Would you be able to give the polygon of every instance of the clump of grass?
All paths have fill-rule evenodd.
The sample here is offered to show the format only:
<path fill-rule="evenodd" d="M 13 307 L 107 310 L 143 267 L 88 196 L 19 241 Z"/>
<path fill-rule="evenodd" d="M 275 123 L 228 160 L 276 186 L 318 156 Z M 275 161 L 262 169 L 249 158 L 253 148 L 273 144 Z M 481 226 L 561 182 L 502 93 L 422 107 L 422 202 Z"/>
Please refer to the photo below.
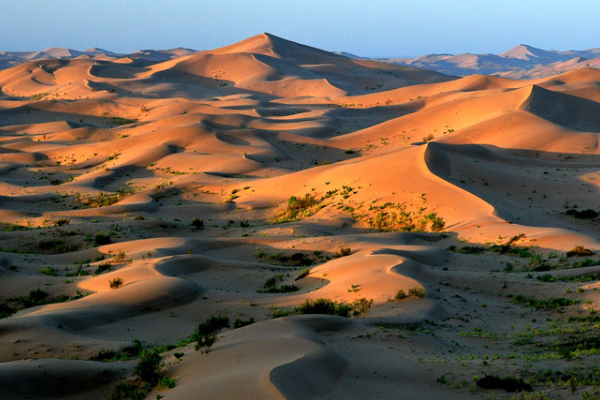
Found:
<path fill-rule="evenodd" d="M 587 209 L 580 211 L 578 211 L 574 209 L 567 210 L 564 214 L 573 216 L 574 218 L 581 219 L 593 219 L 599 216 L 599 213 L 591 209 Z"/>
<path fill-rule="evenodd" d="M 530 392 L 533 390 L 532 385 L 520 378 L 512 376 L 508 376 L 504 378 L 494 375 L 484 375 L 486 376 L 477 380 L 477 386 L 478 386 L 484 389 L 502 389 L 508 392 L 520 392 L 525 391 Z"/>
<path fill-rule="evenodd" d="M 323 298 L 313 300 L 307 299 L 304 303 L 294 308 L 294 312 L 298 314 L 323 314 L 340 316 L 345 317 L 349 317 L 351 313 L 352 309 L 350 306 L 327 299 Z"/>
<path fill-rule="evenodd" d="M 287 207 L 277 221 L 278 222 L 285 222 L 294 221 L 299 219 L 308 217 L 314 213 L 314 208 L 318 203 L 314 196 L 310 194 L 306 193 L 304 197 L 300 197 L 292 196 L 288 199 Z"/>
<path fill-rule="evenodd" d="M 338 257 L 343 257 L 351 255 L 352 251 L 350 248 L 340 248 L 334 255 L 334 257 L 340 258 Z"/>
<path fill-rule="evenodd" d="M 234 321 L 233 328 L 236 329 L 253 324 L 255 321 L 256 320 L 252 317 L 251 317 L 246 320 L 241 320 L 243 319 L 238 318 Z"/>
<path fill-rule="evenodd" d="M 194 217 L 190 223 L 190 226 L 194 227 L 195 229 L 199 230 L 204 228 L 204 221 L 196 217 Z"/>
<path fill-rule="evenodd" d="M 422 298 L 424 297 L 426 293 L 424 288 L 418 287 L 413 287 L 408 290 L 408 293 L 401 289 L 396 293 L 395 298 L 395 299 L 400 300 L 407 298 Z"/>
<path fill-rule="evenodd" d="M 279 286 L 277 286 L 278 281 L 283 281 L 283 275 L 279 274 L 276 276 L 268 279 L 263 286 L 263 289 L 256 291 L 259 293 L 286 293 L 298 291 L 300 289 L 295 285 L 291 284 L 287 284 Z"/>
<path fill-rule="evenodd" d="M 57 276 L 58 274 L 56 270 L 54 268 L 50 267 L 45 267 L 40 270 L 40 273 L 51 276 Z"/>
<path fill-rule="evenodd" d="M 123 283 L 123 280 L 120 278 L 116 278 L 111 280 L 110 279 L 109 284 L 111 289 L 117 289 L 121 287 Z"/>
<path fill-rule="evenodd" d="M 192 341 L 197 341 L 196 350 L 200 350 L 205 353 L 209 353 L 210 349 L 218 339 L 218 335 L 222 329 L 230 327 L 229 318 L 219 315 L 217 316 L 213 316 L 207 319 L 204 323 L 200 323 L 191 337 Z"/>
<path fill-rule="evenodd" d="M 295 278 L 295 281 L 297 281 L 304 278 L 310 274 L 310 269 L 306 268 Z"/>
<path fill-rule="evenodd" d="M 564 307 L 578 304 L 580 300 L 573 300 L 565 298 L 558 298 L 554 297 L 549 299 L 537 299 L 532 297 L 528 297 L 521 295 L 509 295 L 514 303 L 518 303 L 538 309 L 547 310 L 558 310 Z"/>
<path fill-rule="evenodd" d="M 447 250 L 461 254 L 470 254 L 479 255 L 483 253 L 487 250 L 486 247 L 480 246 L 465 246 L 458 248 L 455 246 L 450 246 Z"/>
<path fill-rule="evenodd" d="M 590 256 L 594 254 L 592 250 L 586 248 L 580 245 L 579 245 L 577 246 L 576 246 L 571 250 L 567 252 L 567 257 L 580 256 Z"/>
<path fill-rule="evenodd" d="M 108 235 L 104 234 L 104 232 L 103 231 L 99 231 L 95 236 L 94 240 L 97 246 L 98 245 L 103 245 L 110 244 L 111 242 L 111 237 Z"/>

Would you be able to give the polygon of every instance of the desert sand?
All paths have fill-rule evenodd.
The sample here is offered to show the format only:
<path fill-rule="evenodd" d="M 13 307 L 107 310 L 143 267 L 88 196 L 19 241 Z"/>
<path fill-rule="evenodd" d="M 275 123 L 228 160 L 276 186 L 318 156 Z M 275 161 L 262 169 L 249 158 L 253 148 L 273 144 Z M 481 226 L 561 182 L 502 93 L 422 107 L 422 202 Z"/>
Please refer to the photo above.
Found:
<path fill-rule="evenodd" d="M 70 59 L 34 59 L 0 72 L 0 399 L 117 399 L 115 387 L 127 383 L 153 399 L 417 399 L 594 398 L 600 379 L 597 323 L 600 238 L 598 234 L 600 71 L 589 68 L 531 81 L 476 75 L 459 78 L 424 70 L 340 56 L 263 33 L 227 47 L 145 60 L 108 54 Z M 211 348 L 198 350 L 190 339 L 197 326 L 213 316 L 227 317 L 232 326 L 221 331 Z M 162 383 L 145 388 L 139 373 L 140 348 L 160 353 L 158 365 Z M 352 308 L 349 316 L 298 313 L 302 304 L 320 299 Z M 528 384 L 533 393 L 514 393 L 482 384 L 486 375 Z"/>

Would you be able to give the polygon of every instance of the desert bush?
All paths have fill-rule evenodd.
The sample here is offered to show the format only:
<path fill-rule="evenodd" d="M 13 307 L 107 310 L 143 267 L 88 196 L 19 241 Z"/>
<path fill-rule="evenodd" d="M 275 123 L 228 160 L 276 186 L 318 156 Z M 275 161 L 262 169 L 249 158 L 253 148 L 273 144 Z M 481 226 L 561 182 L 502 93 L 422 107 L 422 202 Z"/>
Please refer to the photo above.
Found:
<path fill-rule="evenodd" d="M 233 328 L 236 329 L 253 324 L 255 321 L 256 320 L 252 317 L 251 317 L 246 320 L 242 320 L 238 318 L 234 321 Z"/>
<path fill-rule="evenodd" d="M 217 316 L 213 316 L 207 319 L 204 323 L 200 323 L 191 337 L 192 341 L 197 341 L 196 350 L 200 349 L 203 352 L 208 353 L 213 344 L 218 340 L 218 335 L 222 329 L 230 327 L 229 318 L 219 315 Z"/>
<path fill-rule="evenodd" d="M 300 273 L 295 279 L 295 281 L 297 281 L 304 278 L 310 274 L 310 269 L 306 268 L 301 272 Z"/>
<path fill-rule="evenodd" d="M 583 211 L 578 211 L 574 209 L 567 210 L 564 214 L 573 216 L 574 218 L 581 219 L 593 219 L 599 216 L 599 213 L 591 209 L 581 210 Z"/>
<path fill-rule="evenodd" d="M 579 246 L 576 246 L 571 250 L 567 252 L 567 257 L 580 256 L 590 256 L 594 254 L 593 251 L 582 246 L 578 245 Z"/>
<path fill-rule="evenodd" d="M 0 303 L 0 319 L 5 318 L 15 313 L 16 311 L 14 308 L 4 303 Z"/>
<path fill-rule="evenodd" d="M 365 298 L 359 298 L 361 299 L 356 299 L 351 305 L 352 310 L 352 315 L 356 317 L 362 316 L 366 315 L 368 311 L 372 306 L 374 302 L 373 298 L 368 300 Z"/>
<path fill-rule="evenodd" d="M 470 254 L 479 255 L 485 252 L 486 248 L 482 246 L 465 246 L 458 248 L 455 247 L 457 246 L 451 246 L 447 249 L 450 251 L 456 252 L 460 254 Z"/>
<path fill-rule="evenodd" d="M 111 280 L 110 279 L 109 284 L 111 289 L 117 289 L 121 287 L 123 283 L 122 279 L 120 278 L 116 278 Z"/>
<path fill-rule="evenodd" d="M 56 276 L 58 275 L 56 270 L 54 268 L 50 267 L 45 267 L 40 270 L 40 273 L 51 276 Z"/>
<path fill-rule="evenodd" d="M 330 299 L 318 298 L 320 299 L 313 300 L 307 299 L 304 303 L 299 306 L 295 307 L 294 312 L 300 314 L 320 314 L 335 315 L 345 317 L 349 317 L 352 309 L 349 305 L 341 304 L 336 301 L 328 300 Z"/>
<path fill-rule="evenodd" d="M 317 201 L 312 195 L 307 193 L 302 197 L 291 196 L 288 200 L 287 207 L 276 222 L 286 222 L 293 221 L 310 216 L 312 214 L 312 210 L 313 206 L 317 205 Z"/>
<path fill-rule="evenodd" d="M 343 257 L 351 255 L 352 251 L 350 248 L 341 248 L 333 255 L 336 257 Z"/>
<path fill-rule="evenodd" d="M 419 298 L 423 298 L 425 295 L 425 291 L 423 288 L 419 287 L 413 287 L 408 290 L 408 293 L 401 289 L 396 293 L 395 298 L 395 299 L 400 300 L 411 297 Z"/>
<path fill-rule="evenodd" d="M 94 240 L 97 246 L 98 245 L 103 245 L 110 244 L 111 242 L 111 238 L 109 235 L 105 235 L 103 231 L 99 231 L 95 236 Z"/>
<path fill-rule="evenodd" d="M 198 230 L 204 228 L 204 221 L 196 217 L 194 217 L 191 222 L 190 225 L 196 229 Z"/>
<path fill-rule="evenodd" d="M 518 303 L 538 309 L 549 310 L 554 310 L 561 309 L 566 306 L 575 305 L 580 302 L 577 300 L 573 300 L 565 298 L 558 298 L 554 297 L 549 299 L 537 299 L 532 297 L 528 297 L 521 295 L 509 295 L 514 303 Z"/>
<path fill-rule="evenodd" d="M 65 218 L 61 218 L 54 222 L 54 225 L 57 226 L 63 226 L 68 225 L 70 224 L 70 220 Z"/>
<path fill-rule="evenodd" d="M 486 376 L 477 380 L 477 386 L 478 386 L 484 389 L 502 389 L 508 392 L 517 392 L 526 391 L 530 392 L 533 390 L 531 384 L 527 383 L 521 378 L 510 376 L 503 378 L 499 377 L 495 375 L 484 375 Z"/>
<path fill-rule="evenodd" d="M 152 387 L 156 386 L 156 385 L 161 377 L 160 366 L 161 357 L 159 353 L 154 349 L 147 350 L 143 350 L 140 354 L 140 360 L 135 368 L 135 374 L 143 381 L 149 383 Z"/>
<path fill-rule="evenodd" d="M 94 275 L 98 275 L 102 273 L 111 269 L 112 267 L 111 263 L 107 262 L 104 262 L 104 263 L 99 264 L 95 271 L 94 270 Z"/>

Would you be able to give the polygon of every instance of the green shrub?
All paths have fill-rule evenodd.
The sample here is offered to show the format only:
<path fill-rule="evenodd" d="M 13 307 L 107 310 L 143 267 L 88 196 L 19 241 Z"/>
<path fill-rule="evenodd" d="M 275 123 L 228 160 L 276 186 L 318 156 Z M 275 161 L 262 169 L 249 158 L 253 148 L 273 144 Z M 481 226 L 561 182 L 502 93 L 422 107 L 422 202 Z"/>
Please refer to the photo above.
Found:
<path fill-rule="evenodd" d="M 160 368 L 161 355 L 154 349 L 149 350 L 143 350 L 140 354 L 140 360 L 135 368 L 135 374 L 143 381 L 149 383 L 152 387 L 156 386 L 156 385 L 161 377 Z"/>
<path fill-rule="evenodd" d="M 578 256 L 590 256 L 594 254 L 591 250 L 579 245 L 567 252 L 567 257 Z"/>
<path fill-rule="evenodd" d="M 252 324 L 256 321 L 255 320 L 253 317 L 250 317 L 250 318 L 246 320 L 242 320 L 238 318 L 234 321 L 233 328 L 236 329 Z"/>
<path fill-rule="evenodd" d="M 194 217 L 191 222 L 190 225 L 196 229 L 198 230 L 204 228 L 204 221 L 196 217 Z"/>
<path fill-rule="evenodd" d="M 230 327 L 229 318 L 219 315 L 217 316 L 213 316 L 209 318 L 203 323 L 199 324 L 195 331 L 191 337 L 192 341 L 197 341 L 196 350 L 200 349 L 202 351 L 207 353 L 215 342 L 216 343 L 218 336 L 222 329 Z"/>
<path fill-rule="evenodd" d="M 307 268 L 306 267 L 295 279 L 295 281 L 302 279 L 310 274 L 310 270 Z"/>
<path fill-rule="evenodd" d="M 336 302 L 328 299 L 320 298 L 315 300 L 311 300 L 307 299 L 304 303 L 294 309 L 295 312 L 299 314 L 320 314 L 335 315 L 345 317 L 349 317 L 352 310 L 350 306 Z"/>
<path fill-rule="evenodd" d="M 414 287 L 409 289 L 408 293 L 401 289 L 396 293 L 395 298 L 395 299 L 400 300 L 411 297 L 422 298 L 425 296 L 425 291 L 423 288 L 419 287 Z"/>
<path fill-rule="evenodd" d="M 117 278 L 110 280 L 109 283 L 111 289 L 117 289 L 121 286 L 123 282 L 121 278 Z"/>
<path fill-rule="evenodd" d="M 503 378 L 499 377 L 495 375 L 485 375 L 485 377 L 478 380 L 476 385 L 484 389 L 502 389 L 508 392 L 518 392 L 525 391 L 530 392 L 533 390 L 531 384 L 527 383 L 521 378 L 510 376 Z"/>
<path fill-rule="evenodd" d="M 98 245 L 103 245 L 110 244 L 111 242 L 111 238 L 109 235 L 105 235 L 103 231 L 99 231 L 95 236 L 94 240 L 97 246 Z"/>
<path fill-rule="evenodd" d="M 40 270 L 40 273 L 51 276 L 56 276 L 58 275 L 56 270 L 54 268 L 50 267 L 45 267 Z"/>
<path fill-rule="evenodd" d="M 336 257 L 343 257 L 351 255 L 352 251 L 350 248 L 341 248 L 333 255 Z"/>
<path fill-rule="evenodd" d="M 509 295 L 514 303 L 519 303 L 538 309 L 549 310 L 553 310 L 560 309 L 563 307 L 577 304 L 580 302 L 577 300 L 572 300 L 565 298 L 537 299 L 532 297 L 528 297 L 521 295 Z"/>
<path fill-rule="evenodd" d="M 2 303 L 0 303 L 0 319 L 5 318 L 15 313 L 16 311 L 15 309 L 11 307 L 6 304 Z"/>

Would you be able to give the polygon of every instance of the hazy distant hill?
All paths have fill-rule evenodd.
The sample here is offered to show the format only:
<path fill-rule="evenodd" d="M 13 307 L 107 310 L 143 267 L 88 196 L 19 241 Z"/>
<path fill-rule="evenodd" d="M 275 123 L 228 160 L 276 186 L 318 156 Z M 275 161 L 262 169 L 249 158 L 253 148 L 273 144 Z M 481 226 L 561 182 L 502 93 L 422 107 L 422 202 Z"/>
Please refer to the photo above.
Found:
<path fill-rule="evenodd" d="M 30 52 L 22 51 L 16 52 L 0 51 L 0 70 L 9 68 L 29 61 L 43 59 L 64 59 L 89 58 L 109 61 L 121 58 L 127 58 L 155 62 L 160 62 L 169 60 L 173 58 L 194 53 L 195 50 L 180 48 L 164 50 L 140 50 L 130 54 L 117 53 L 103 49 L 94 47 L 83 51 L 79 51 L 67 48 L 60 48 L 54 47 L 37 52 Z"/>
<path fill-rule="evenodd" d="M 468 53 L 456 55 L 448 54 L 433 54 L 425 55 L 415 58 L 391 58 L 378 60 L 395 64 L 428 69 L 450 75 L 463 76 L 478 74 L 492 75 L 513 78 L 539 78 L 567 72 L 573 70 L 584 67 L 591 67 L 600 68 L 600 48 L 578 51 L 565 51 L 543 50 L 527 45 L 521 44 L 499 55 L 491 54 L 472 54 Z"/>

